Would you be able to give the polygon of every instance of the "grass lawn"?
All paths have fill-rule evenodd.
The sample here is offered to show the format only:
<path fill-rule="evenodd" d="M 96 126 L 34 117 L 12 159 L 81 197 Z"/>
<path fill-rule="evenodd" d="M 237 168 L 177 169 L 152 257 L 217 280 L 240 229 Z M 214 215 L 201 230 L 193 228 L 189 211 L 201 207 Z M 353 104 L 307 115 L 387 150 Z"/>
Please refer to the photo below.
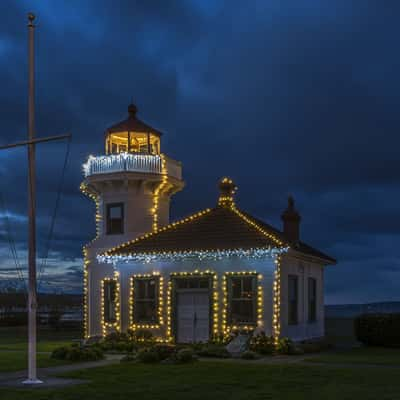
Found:
<path fill-rule="evenodd" d="M 400 365 L 400 349 L 383 348 L 373 347 L 361 347 L 343 351 L 324 354 L 313 357 L 306 360 L 308 362 L 338 363 L 359 364 L 395 365 Z"/>
<path fill-rule="evenodd" d="M 54 350 L 56 348 L 65 345 L 71 344 L 71 341 L 39 341 L 37 344 L 37 351 L 40 352 L 50 352 Z M 26 351 L 27 351 L 27 343 L 25 342 L 18 342 L 20 343 L 1 344 L 0 342 L 0 353 L 2 349 L 3 350 Z"/>
<path fill-rule="evenodd" d="M 18 371 L 22 370 L 27 369 L 27 351 L 18 351 L 6 352 L 0 350 L 0 372 L 7 372 Z M 38 367 L 48 367 L 60 365 L 68 363 L 67 361 L 57 360 L 51 359 L 49 354 L 37 354 Z M 0 397 L 1 400 L 1 394 Z"/>
<path fill-rule="evenodd" d="M 27 334 L 26 327 L 0 327 L 0 372 L 8 372 L 22 370 L 27 368 Z M 50 352 L 55 348 L 66 344 L 70 344 L 73 339 L 79 338 L 79 332 L 73 331 L 62 331 L 56 332 L 49 329 L 39 328 L 38 333 L 38 341 L 37 348 L 38 352 Z M 49 354 L 38 354 L 38 366 L 41 367 L 55 366 L 67 363 L 66 361 L 60 361 L 51 359 Z"/>
<path fill-rule="evenodd" d="M 91 383 L 59 389 L 40 389 L 34 390 L 1 388 L 1 400 L 44 399 L 49 400 L 104 399 L 176 400 L 197 400 L 226 398 L 232 400 L 266 399 L 325 400 L 377 400 L 391 400 L 400 398 L 399 370 L 373 368 L 363 369 L 341 369 L 329 367 L 309 367 L 290 365 L 269 365 L 216 362 L 207 361 L 186 365 L 166 365 L 122 364 L 70 373 L 66 376 L 91 380 Z"/>

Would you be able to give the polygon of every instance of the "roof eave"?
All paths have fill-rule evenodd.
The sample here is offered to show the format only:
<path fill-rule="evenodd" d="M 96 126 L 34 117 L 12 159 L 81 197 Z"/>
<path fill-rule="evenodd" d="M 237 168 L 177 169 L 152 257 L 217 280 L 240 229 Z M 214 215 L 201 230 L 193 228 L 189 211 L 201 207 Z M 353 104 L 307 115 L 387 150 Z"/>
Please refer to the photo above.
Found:
<path fill-rule="evenodd" d="M 321 257 L 303 252 L 293 247 L 290 247 L 290 252 L 294 254 L 292 255 L 299 256 L 300 256 L 304 258 L 310 259 L 324 265 L 335 265 L 337 264 L 337 260 L 333 258 L 328 256 L 324 257 Z"/>
<path fill-rule="evenodd" d="M 234 249 L 218 249 L 181 251 L 171 251 L 165 252 L 161 251 L 157 252 L 137 252 L 109 254 L 105 252 L 96 256 L 100 262 L 113 263 L 120 261 L 137 261 L 148 262 L 167 259 L 172 260 L 186 259 L 190 258 L 205 259 L 219 259 L 233 257 L 254 258 L 275 257 L 288 251 L 290 247 L 258 247 L 246 249 L 242 249 L 238 248 Z"/>

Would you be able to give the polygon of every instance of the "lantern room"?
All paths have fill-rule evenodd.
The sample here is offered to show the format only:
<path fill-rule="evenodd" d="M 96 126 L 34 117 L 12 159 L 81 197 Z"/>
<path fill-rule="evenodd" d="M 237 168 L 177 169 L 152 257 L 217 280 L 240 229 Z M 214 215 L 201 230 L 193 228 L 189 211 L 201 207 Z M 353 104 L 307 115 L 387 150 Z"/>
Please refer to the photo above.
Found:
<path fill-rule="evenodd" d="M 108 128 L 106 132 L 105 145 L 106 154 L 133 153 L 147 154 L 156 155 L 160 154 L 160 138 L 162 133 L 141 121 L 137 117 L 137 107 L 133 104 L 128 105 L 128 118 Z"/>

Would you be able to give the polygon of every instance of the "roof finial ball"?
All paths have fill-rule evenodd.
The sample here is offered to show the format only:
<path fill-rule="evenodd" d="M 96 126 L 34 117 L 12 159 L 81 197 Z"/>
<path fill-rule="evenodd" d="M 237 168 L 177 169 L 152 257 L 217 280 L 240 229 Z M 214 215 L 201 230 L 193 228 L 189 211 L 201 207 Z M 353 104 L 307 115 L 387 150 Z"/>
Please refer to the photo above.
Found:
<path fill-rule="evenodd" d="M 128 112 L 130 117 L 135 117 L 137 113 L 137 108 L 135 104 L 131 103 L 132 104 L 129 104 L 128 108 Z"/>
<path fill-rule="evenodd" d="M 220 180 L 219 184 L 220 194 L 218 202 L 218 205 L 225 207 L 230 207 L 234 206 L 234 195 L 237 189 L 237 187 L 231 179 L 227 177 L 225 177 Z"/>
<path fill-rule="evenodd" d="M 33 23 L 35 19 L 35 15 L 31 12 L 29 12 L 28 15 L 28 22 L 29 20 L 28 26 L 34 26 Z"/>

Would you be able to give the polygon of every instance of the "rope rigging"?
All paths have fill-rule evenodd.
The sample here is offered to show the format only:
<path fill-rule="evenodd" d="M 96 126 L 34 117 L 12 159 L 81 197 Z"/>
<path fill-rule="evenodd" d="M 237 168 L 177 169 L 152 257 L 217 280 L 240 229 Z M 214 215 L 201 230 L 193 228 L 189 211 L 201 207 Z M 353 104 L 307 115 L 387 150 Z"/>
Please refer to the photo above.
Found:
<path fill-rule="evenodd" d="M 43 278 L 44 271 L 47 264 L 48 257 L 50 250 L 54 232 L 55 221 L 57 216 L 64 182 L 70 151 L 70 138 L 68 138 L 66 150 L 64 158 L 63 166 L 57 192 L 55 204 L 52 215 L 45 248 L 44 256 L 41 261 L 38 273 L 38 292 Z M 18 256 L 13 235 L 11 231 L 11 225 L 9 219 L 9 213 L 6 207 L 5 198 L 0 188 L 0 209 L 4 217 L 6 234 L 13 259 L 18 279 L 23 283 L 24 292 L 26 298 L 27 287 Z"/>
<path fill-rule="evenodd" d="M 25 298 L 27 290 L 25 279 L 24 280 L 22 269 L 19 260 L 15 244 L 14 238 L 11 231 L 11 227 L 9 219 L 9 214 L 6 205 L 3 193 L 0 190 L 0 205 L 5 222 L 5 226 L 8 240 L 10 249 L 14 262 L 15 267 L 17 274 L 18 279 L 22 282 L 24 288 L 24 292 Z"/>
<path fill-rule="evenodd" d="M 38 292 L 42 281 L 42 277 L 47 264 L 48 257 L 53 237 L 55 222 L 57 215 L 61 197 L 63 187 L 65 178 L 65 174 L 67 167 L 69 157 L 70 149 L 70 144 L 71 140 L 68 138 L 61 176 L 60 179 L 57 192 L 56 200 L 52 216 L 48 235 L 46 244 L 45 253 L 39 268 L 38 279 Z"/>

